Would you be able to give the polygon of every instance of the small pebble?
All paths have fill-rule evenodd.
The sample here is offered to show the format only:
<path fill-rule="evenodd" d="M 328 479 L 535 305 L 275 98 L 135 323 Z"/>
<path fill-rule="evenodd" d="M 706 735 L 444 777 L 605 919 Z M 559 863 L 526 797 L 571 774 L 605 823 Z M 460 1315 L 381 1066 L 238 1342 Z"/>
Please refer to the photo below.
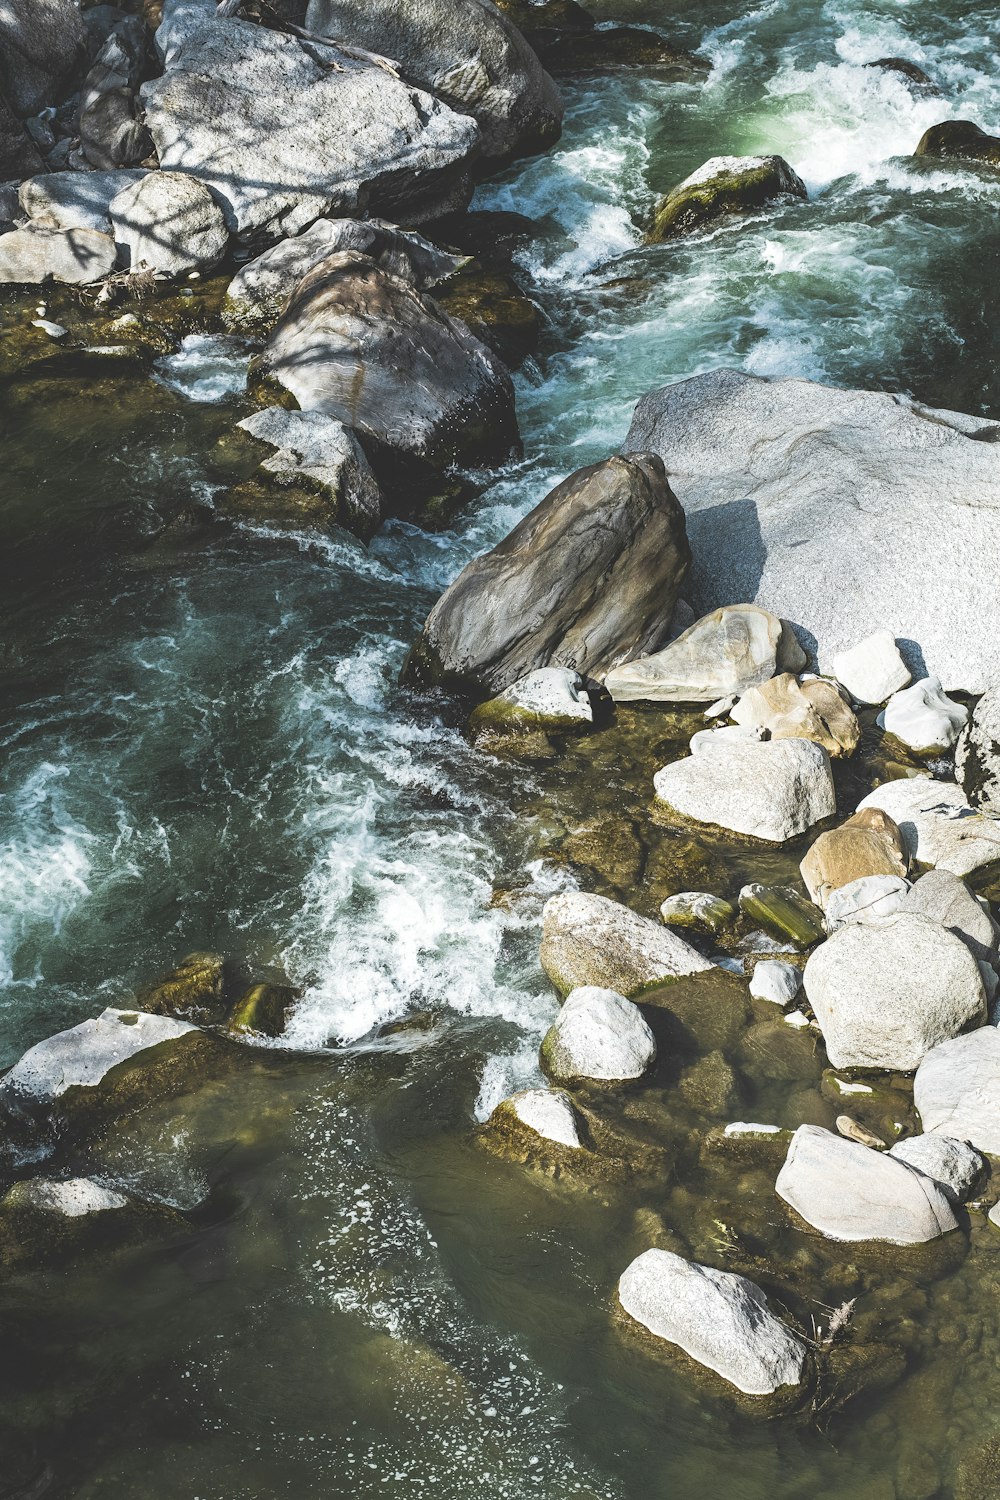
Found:
<path fill-rule="evenodd" d="M 68 330 L 63 326 L 59 324 L 48 320 L 42 317 L 38 317 L 32 321 L 32 326 L 38 328 L 47 334 L 51 338 L 57 340 L 61 339 L 67 335 Z"/>
<path fill-rule="evenodd" d="M 771 1002 L 784 1007 L 796 998 L 802 986 L 802 972 L 795 965 L 778 960 L 761 960 L 756 963 L 750 983 L 750 994 L 755 998 Z"/>
<path fill-rule="evenodd" d="M 846 1115 L 839 1115 L 836 1120 L 836 1127 L 840 1135 L 849 1140 L 877 1150 L 883 1150 L 886 1144 L 876 1135 L 858 1122 Z"/>

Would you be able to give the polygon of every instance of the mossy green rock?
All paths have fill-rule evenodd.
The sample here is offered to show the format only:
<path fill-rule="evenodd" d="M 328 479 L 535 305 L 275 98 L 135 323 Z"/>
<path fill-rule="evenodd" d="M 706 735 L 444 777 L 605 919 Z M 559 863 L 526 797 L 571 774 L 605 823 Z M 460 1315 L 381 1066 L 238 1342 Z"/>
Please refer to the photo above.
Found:
<path fill-rule="evenodd" d="M 972 162 L 1000 169 L 1000 138 L 988 135 L 972 122 L 950 120 L 932 127 L 924 133 L 915 150 L 915 156 Z"/>
<path fill-rule="evenodd" d="M 778 156 L 762 157 L 714 157 L 669 192 L 657 206 L 648 240 L 655 243 L 674 239 L 691 233 L 720 218 L 750 214 L 778 199 L 792 197 L 807 198 L 805 185 L 785 160 Z"/>
<path fill-rule="evenodd" d="M 174 969 L 138 994 L 138 1002 L 141 1009 L 157 1015 L 170 1016 L 193 1022 L 214 1022 L 222 1019 L 225 1003 L 225 977 L 223 956 L 214 952 L 195 952 L 190 954 Z"/>
<path fill-rule="evenodd" d="M 284 1030 L 288 1014 L 301 992 L 292 987 L 263 982 L 252 985 L 236 1002 L 229 1017 L 228 1027 L 231 1032 L 242 1034 L 252 1033 L 272 1037 L 280 1036 Z"/>
<path fill-rule="evenodd" d="M 435 299 L 451 316 L 461 319 L 479 339 L 488 344 L 511 368 L 515 368 L 537 350 L 542 320 L 538 307 L 520 288 L 512 277 L 501 272 L 470 269 L 458 272 L 434 292 Z"/>
<path fill-rule="evenodd" d="M 824 939 L 826 935 L 822 914 L 818 907 L 790 887 L 761 885 L 754 883 L 743 888 L 739 898 L 740 910 L 751 920 L 777 939 L 790 942 L 800 949 L 805 949 Z"/>
<path fill-rule="evenodd" d="M 730 1115 L 740 1107 L 740 1088 L 736 1073 L 719 1051 L 713 1051 L 685 1070 L 678 1083 L 678 1092 L 685 1103 L 699 1114 L 717 1118 Z"/>

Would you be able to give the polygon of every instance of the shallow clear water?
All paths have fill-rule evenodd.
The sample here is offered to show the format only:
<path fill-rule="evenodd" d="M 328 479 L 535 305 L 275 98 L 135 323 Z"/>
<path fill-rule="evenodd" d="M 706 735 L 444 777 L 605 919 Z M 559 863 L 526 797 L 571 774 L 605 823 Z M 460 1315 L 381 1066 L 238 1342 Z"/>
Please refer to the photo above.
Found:
<path fill-rule="evenodd" d="M 613 1281 L 643 1242 L 631 1219 L 641 1195 L 570 1192 L 487 1158 L 470 1142 L 471 1127 L 513 1084 L 533 1078 L 535 1047 L 556 1006 L 536 963 L 538 914 L 544 895 L 575 878 L 550 852 L 556 833 L 593 812 L 586 767 L 509 768 L 471 752 L 449 710 L 397 686 L 405 653 L 433 599 L 469 558 L 498 539 L 563 475 L 616 449 L 643 391 L 717 364 L 911 392 L 928 403 L 1000 415 L 995 298 L 1000 183 L 979 172 L 932 168 L 906 159 L 926 127 L 949 116 L 1000 125 L 999 10 L 913 3 L 608 4 L 599 13 L 653 23 L 713 59 L 709 81 L 688 87 L 633 73 L 572 84 L 561 145 L 480 191 L 478 206 L 517 209 L 543 224 L 521 267 L 547 318 L 541 356 L 517 378 L 525 462 L 496 478 L 446 532 L 392 522 L 372 544 L 212 526 L 212 451 L 243 410 L 244 347 L 196 328 L 155 376 L 39 367 L 7 394 L 0 741 L 0 1065 L 39 1037 L 117 1001 L 195 947 L 282 969 L 305 990 L 287 1040 L 314 1060 L 274 1059 L 275 1075 L 191 1110 L 193 1124 L 146 1122 L 134 1153 L 168 1199 L 233 1201 L 191 1244 L 109 1262 L 71 1283 L 23 1276 L 1 1305 L 19 1377 L 0 1388 L 0 1429 L 11 1446 L 12 1493 L 166 1497 L 387 1495 L 696 1497 L 724 1484 L 736 1496 L 948 1496 L 955 1457 L 996 1408 L 994 1248 L 980 1235 L 968 1264 L 905 1316 L 913 1378 L 887 1397 L 866 1395 L 833 1424 L 751 1424 L 622 1341 L 608 1319 Z M 781 152 L 807 181 L 810 200 L 678 246 L 643 247 L 640 223 L 658 195 L 712 154 Z M 682 1231 L 692 1195 L 722 1191 L 690 1163 L 675 1181 L 667 1164 L 644 1198 Z M 758 1060 L 747 1065 L 758 1108 L 795 1124 L 805 1096 L 778 1087 Z M 900 80 L 861 64 L 894 53 L 922 64 L 945 98 L 916 100 Z M 378 1026 L 413 1011 L 435 1012 L 439 1026 L 408 1044 L 370 1041 Z M 818 1110 L 817 1067 L 806 1057 L 792 1071 Z M 642 821 L 640 755 L 621 805 Z M 128 1142 L 111 1151 L 108 1172 L 124 1172 Z"/>

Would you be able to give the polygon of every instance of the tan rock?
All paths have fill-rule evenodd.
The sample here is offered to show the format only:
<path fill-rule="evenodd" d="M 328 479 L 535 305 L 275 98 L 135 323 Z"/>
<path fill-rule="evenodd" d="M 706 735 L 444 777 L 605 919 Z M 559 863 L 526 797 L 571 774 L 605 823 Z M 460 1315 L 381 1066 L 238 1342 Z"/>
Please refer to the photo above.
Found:
<path fill-rule="evenodd" d="M 856 880 L 873 875 L 905 876 L 909 867 L 900 829 L 890 816 L 875 808 L 863 808 L 838 827 L 820 835 L 800 863 L 800 873 L 813 901 L 823 908 L 832 892 Z"/>
<path fill-rule="evenodd" d="M 772 738 L 805 738 L 821 744 L 833 758 L 850 756 L 860 743 L 861 731 L 857 718 L 836 685 L 822 678 L 809 679 L 801 684 L 792 673 L 786 672 L 746 691 L 731 712 L 732 720 L 745 727 L 767 729 Z"/>

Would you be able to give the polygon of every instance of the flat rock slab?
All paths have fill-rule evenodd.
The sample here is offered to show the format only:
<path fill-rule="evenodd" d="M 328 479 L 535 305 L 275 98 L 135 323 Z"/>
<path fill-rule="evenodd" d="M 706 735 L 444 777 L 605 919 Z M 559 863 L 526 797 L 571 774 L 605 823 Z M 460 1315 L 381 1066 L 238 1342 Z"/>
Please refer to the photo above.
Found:
<path fill-rule="evenodd" d="M 148 1013 L 107 1008 L 97 1017 L 43 1040 L 28 1050 L 0 1082 L 0 1101 L 15 1108 L 24 1104 L 51 1104 L 73 1088 L 96 1089 L 112 1069 L 148 1050 L 174 1041 L 197 1030 L 188 1023 Z"/>
<path fill-rule="evenodd" d="M 22 184 L 19 190 L 19 201 L 24 214 L 38 227 L 52 229 L 87 229 L 111 234 L 110 203 L 124 190 L 135 185 L 151 174 L 142 169 L 119 169 L 115 170 L 87 172 L 66 171 L 47 174 L 32 178 Z"/>
<path fill-rule="evenodd" d="M 663 767 L 653 779 L 657 799 L 686 818 L 773 843 L 784 843 L 836 813 L 836 796 L 828 757 L 820 745 L 799 739 L 762 741 L 718 733 L 699 744 L 696 754 Z"/>
<path fill-rule="evenodd" d="M 90 229 L 52 230 L 40 228 L 23 228 L 0 235 L 0 284 L 39 285 L 51 280 L 66 284 L 85 285 L 102 279 L 115 268 L 117 260 L 116 246 L 111 236 Z"/>
<path fill-rule="evenodd" d="M 632 997 L 648 987 L 688 975 L 711 971 L 715 966 L 676 933 L 637 914 L 621 904 L 598 895 L 570 891 L 551 897 L 544 908 L 540 963 L 556 989 L 564 996 L 580 985 L 599 985 Z"/>
<path fill-rule="evenodd" d="M 1000 616 L 1000 423 L 924 407 L 901 396 L 837 389 L 798 379 L 770 381 L 732 370 L 716 370 L 650 393 L 639 402 L 623 452 L 652 451 L 661 455 L 686 515 L 694 556 L 690 596 L 699 612 L 751 600 L 795 624 L 804 643 L 817 652 L 820 671 L 831 669 L 834 656 L 879 629 L 891 631 L 916 675 L 935 674 L 946 688 L 982 692 L 996 671 L 994 640 L 983 624 Z"/>
<path fill-rule="evenodd" d="M 908 859 L 965 877 L 1000 862 L 1000 817 L 971 807 L 960 785 L 915 776 L 887 782 L 866 796 L 859 805 L 859 809 L 878 808 L 890 815 L 899 827 Z"/>
<path fill-rule="evenodd" d="M 801 1218 L 829 1239 L 846 1242 L 877 1241 L 900 1245 L 925 1243 L 958 1227 L 948 1196 L 936 1182 L 895 1158 L 816 1126 L 804 1125 L 797 1128 L 776 1183 L 776 1192 Z"/>
<path fill-rule="evenodd" d="M 799 1387 L 807 1379 L 807 1351 L 805 1342 L 772 1313 L 760 1288 L 743 1277 L 685 1261 L 682 1257 L 660 1249 L 649 1249 L 634 1260 L 619 1279 L 618 1298 L 624 1311 L 658 1338 L 666 1340 L 746 1394 L 766 1397 L 783 1387 Z"/>
<path fill-rule="evenodd" d="M 965 1141 L 991 1156 L 1000 1156 L 1000 1032 L 994 1026 L 986 1026 L 942 1043 L 927 1053 L 914 1077 L 914 1102 L 925 1131 Z"/>

